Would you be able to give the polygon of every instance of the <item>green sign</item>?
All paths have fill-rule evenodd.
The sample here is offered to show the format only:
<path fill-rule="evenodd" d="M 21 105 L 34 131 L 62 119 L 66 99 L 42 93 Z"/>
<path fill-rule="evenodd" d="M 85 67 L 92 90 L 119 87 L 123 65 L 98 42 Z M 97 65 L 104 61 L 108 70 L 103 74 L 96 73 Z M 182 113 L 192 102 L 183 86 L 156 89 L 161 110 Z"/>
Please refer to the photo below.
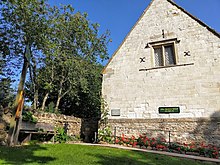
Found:
<path fill-rule="evenodd" d="M 159 107 L 159 113 L 180 113 L 180 108 L 178 107 Z"/>

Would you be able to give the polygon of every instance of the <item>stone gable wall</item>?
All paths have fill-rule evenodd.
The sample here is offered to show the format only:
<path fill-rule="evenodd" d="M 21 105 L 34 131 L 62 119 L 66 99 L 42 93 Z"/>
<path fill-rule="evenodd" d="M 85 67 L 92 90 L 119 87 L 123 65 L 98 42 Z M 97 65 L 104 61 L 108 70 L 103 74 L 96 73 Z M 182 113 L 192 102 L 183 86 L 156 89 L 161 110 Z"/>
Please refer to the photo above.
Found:
<path fill-rule="evenodd" d="M 146 119 L 165 118 L 181 118 L 220 117 L 220 38 L 211 32 L 205 27 L 192 18 L 175 6 L 165 0 L 155 0 L 150 7 L 127 37 L 106 68 L 103 73 L 103 88 L 102 90 L 103 96 L 107 102 L 110 110 L 115 109 L 120 109 L 120 116 L 117 117 L 109 116 L 110 119 L 129 119 L 142 118 Z M 145 71 L 138 71 L 141 69 L 149 69 L 154 67 L 152 47 L 146 48 L 147 43 L 164 40 L 177 38 L 180 42 L 176 44 L 177 60 L 177 64 L 182 65 L 174 67 L 153 69 Z M 180 107 L 180 114 L 158 114 L 158 107 L 164 106 Z M 140 58 L 145 57 L 145 62 L 140 63 Z M 185 52 L 190 52 L 190 56 L 185 56 Z M 162 35 L 162 30 L 164 30 L 165 38 Z"/>

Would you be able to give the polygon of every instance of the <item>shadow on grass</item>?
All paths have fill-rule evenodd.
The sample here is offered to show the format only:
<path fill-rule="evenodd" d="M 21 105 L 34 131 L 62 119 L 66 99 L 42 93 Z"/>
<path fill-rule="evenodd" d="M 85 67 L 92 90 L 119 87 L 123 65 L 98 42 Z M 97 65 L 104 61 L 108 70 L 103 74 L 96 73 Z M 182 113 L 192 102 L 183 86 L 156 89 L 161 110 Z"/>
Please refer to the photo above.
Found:
<path fill-rule="evenodd" d="M 155 154 L 149 153 L 145 153 L 137 151 L 132 151 L 128 154 L 119 155 L 111 154 L 89 154 L 87 155 L 92 156 L 98 158 L 99 162 L 98 160 L 97 164 L 102 165 L 203 165 L 203 163 L 197 161 L 184 159 L 168 156 Z"/>
<path fill-rule="evenodd" d="M 148 164 L 144 161 L 143 162 L 140 158 L 139 160 L 125 155 L 121 156 L 123 155 L 117 155 L 119 156 L 108 154 L 110 155 L 102 154 L 94 154 L 92 153 L 87 155 L 98 158 L 98 161 L 96 163 L 100 165 L 150 165 Z"/>
<path fill-rule="evenodd" d="M 35 156 L 35 151 L 46 150 L 46 148 L 39 145 L 29 145 L 31 146 L 26 146 L 10 147 L 0 146 L 0 165 L 2 160 L 4 161 L 4 164 L 12 164 L 21 165 L 29 163 L 34 163 L 45 164 L 55 160 L 57 158 L 45 156 Z"/>

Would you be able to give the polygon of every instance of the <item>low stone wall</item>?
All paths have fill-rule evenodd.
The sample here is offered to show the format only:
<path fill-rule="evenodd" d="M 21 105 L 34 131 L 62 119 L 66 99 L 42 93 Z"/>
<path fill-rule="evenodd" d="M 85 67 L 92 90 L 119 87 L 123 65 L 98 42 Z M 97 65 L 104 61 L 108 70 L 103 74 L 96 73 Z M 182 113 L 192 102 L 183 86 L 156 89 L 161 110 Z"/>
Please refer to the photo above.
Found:
<path fill-rule="evenodd" d="M 34 116 L 35 117 L 37 118 L 38 123 L 47 123 L 55 126 L 56 127 L 62 127 L 66 129 L 68 135 L 73 136 L 75 135 L 80 136 L 81 132 L 81 120 L 82 119 L 71 116 L 67 116 L 58 114 L 48 113 L 43 113 L 37 112 L 39 113 L 35 113 Z"/>
<path fill-rule="evenodd" d="M 109 119 L 109 124 L 112 130 L 116 135 L 116 136 L 120 136 L 124 134 L 128 136 L 134 135 L 138 136 L 141 134 L 146 133 L 147 136 L 152 137 L 163 137 L 168 141 L 170 135 L 170 141 L 173 142 L 187 143 L 194 142 L 200 142 L 204 141 L 208 144 L 216 144 L 220 146 L 220 118 L 198 118 L 194 119 L 190 118 L 185 118 L 183 119 Z"/>
<path fill-rule="evenodd" d="M 5 145 L 6 143 L 7 134 L 6 129 L 6 124 L 0 117 L 0 145 Z"/>
<path fill-rule="evenodd" d="M 0 106 L 0 145 L 5 145 L 6 143 L 7 133 L 6 128 L 8 124 L 9 126 L 10 118 L 8 116 L 4 115 L 4 113 L 3 108 L 2 110 Z"/>
<path fill-rule="evenodd" d="M 95 132 L 97 132 L 98 128 L 98 120 L 96 119 L 83 119 L 77 118 L 73 116 L 68 116 L 59 114 L 36 112 L 33 116 L 37 118 L 37 124 L 40 125 L 41 123 L 45 123 L 55 128 L 56 127 L 62 127 L 66 130 L 68 135 L 71 136 L 75 136 L 80 137 L 86 142 L 91 142 L 94 140 Z M 10 114 L 0 114 L 0 145 L 4 145 L 6 144 L 7 132 L 6 127 L 9 127 L 10 118 Z"/>

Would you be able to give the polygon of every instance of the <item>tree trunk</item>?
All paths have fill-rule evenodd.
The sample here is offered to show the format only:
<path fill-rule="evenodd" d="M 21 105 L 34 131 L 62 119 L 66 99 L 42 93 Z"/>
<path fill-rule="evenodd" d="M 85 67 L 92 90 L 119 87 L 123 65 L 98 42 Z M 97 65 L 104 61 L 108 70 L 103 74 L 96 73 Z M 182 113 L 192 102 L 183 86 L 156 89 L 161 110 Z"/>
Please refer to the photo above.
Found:
<path fill-rule="evenodd" d="M 44 111 L 46 102 L 49 95 L 49 93 L 48 91 L 44 97 L 42 105 L 41 110 Z"/>
<path fill-rule="evenodd" d="M 62 72 L 62 78 L 59 85 L 59 88 L 57 100 L 55 109 L 55 113 L 58 113 L 58 109 L 60 101 L 62 97 L 63 84 L 65 79 L 64 75 L 63 74 L 63 70 Z"/>
<path fill-rule="evenodd" d="M 32 80 L 33 85 L 34 99 L 33 108 L 36 110 L 38 107 L 38 86 L 37 82 L 36 78 L 37 80 L 36 71 L 37 65 L 36 67 L 36 62 L 35 58 L 32 58 L 33 66 L 33 82 Z"/>
<path fill-rule="evenodd" d="M 19 128 L 18 124 L 19 122 L 18 120 L 20 119 L 16 119 L 16 112 L 18 105 L 19 99 L 23 90 L 24 90 L 24 85 L 26 77 L 28 67 L 29 63 L 26 56 L 26 53 L 31 53 L 26 49 L 30 49 L 27 45 L 26 48 L 24 57 L 24 61 L 22 71 L 20 78 L 20 83 L 19 81 L 18 89 L 15 101 L 13 107 L 12 112 L 12 116 L 10 121 L 10 125 L 8 135 L 7 143 L 9 146 L 16 145 L 17 143 L 17 139 L 19 131 L 17 129 Z"/>
<path fill-rule="evenodd" d="M 58 108 L 60 103 L 60 100 L 70 91 L 70 89 L 67 90 L 67 91 L 62 94 L 62 88 L 59 90 L 59 93 L 58 93 L 58 99 L 57 98 L 56 107 L 55 107 L 55 113 L 58 113 Z M 62 94 L 62 95 L 61 94 Z"/>
<path fill-rule="evenodd" d="M 61 97 L 62 96 L 58 96 L 55 109 L 55 113 L 58 113 L 58 108 L 60 103 Z"/>
<path fill-rule="evenodd" d="M 61 99 L 67 94 L 69 90 L 66 90 L 62 95 L 63 88 L 63 84 L 65 81 L 65 77 L 66 76 L 62 75 L 62 78 L 60 82 L 59 88 L 60 88 L 58 92 L 58 95 L 55 109 L 55 113 L 58 113 L 58 109 L 60 102 Z"/>
<path fill-rule="evenodd" d="M 44 97 L 41 108 L 42 111 L 46 110 L 45 109 L 46 102 L 49 95 L 49 90 Z M 51 82 L 50 80 L 49 86 L 51 86 L 54 80 L 54 68 L 52 64 L 51 75 Z"/>
<path fill-rule="evenodd" d="M 33 108 L 36 110 L 38 107 L 38 90 L 35 90 L 34 95 L 34 103 Z"/>
<path fill-rule="evenodd" d="M 60 88 L 58 92 L 58 95 L 56 104 L 55 109 L 55 113 L 58 113 L 58 109 L 60 101 L 62 96 L 61 97 L 62 93 L 62 89 L 63 81 L 62 79 L 60 82 Z"/>

